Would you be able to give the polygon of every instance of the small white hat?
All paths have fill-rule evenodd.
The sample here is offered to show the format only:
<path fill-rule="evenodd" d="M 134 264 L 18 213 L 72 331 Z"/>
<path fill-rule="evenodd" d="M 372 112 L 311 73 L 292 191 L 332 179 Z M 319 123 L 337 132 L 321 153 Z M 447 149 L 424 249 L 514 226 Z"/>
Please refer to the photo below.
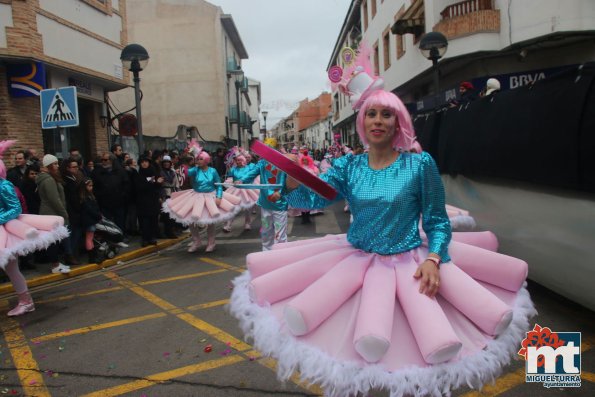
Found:
<path fill-rule="evenodd" d="M 491 78 L 487 80 L 486 85 L 486 95 L 490 95 L 491 93 L 495 91 L 500 90 L 501 86 L 499 81 L 498 80 L 494 78 Z"/>
<path fill-rule="evenodd" d="M 42 165 L 45 167 L 49 166 L 49 165 L 59 161 L 57 157 L 53 155 L 49 154 L 47 154 L 43 157 L 42 161 Z"/>
<path fill-rule="evenodd" d="M 167 161 L 171 162 L 172 161 L 170 156 L 168 155 L 164 155 L 161 161 L 161 162 L 165 162 Z"/>

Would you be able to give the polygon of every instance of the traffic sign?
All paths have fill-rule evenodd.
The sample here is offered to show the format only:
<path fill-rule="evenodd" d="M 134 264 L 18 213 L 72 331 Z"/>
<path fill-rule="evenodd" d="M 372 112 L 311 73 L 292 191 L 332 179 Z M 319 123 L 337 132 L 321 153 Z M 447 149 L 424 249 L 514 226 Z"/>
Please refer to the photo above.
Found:
<path fill-rule="evenodd" d="M 79 119 L 76 87 L 68 86 L 70 87 L 53 88 L 40 91 L 42 129 L 47 129 L 61 127 L 73 127 L 79 125 Z"/>

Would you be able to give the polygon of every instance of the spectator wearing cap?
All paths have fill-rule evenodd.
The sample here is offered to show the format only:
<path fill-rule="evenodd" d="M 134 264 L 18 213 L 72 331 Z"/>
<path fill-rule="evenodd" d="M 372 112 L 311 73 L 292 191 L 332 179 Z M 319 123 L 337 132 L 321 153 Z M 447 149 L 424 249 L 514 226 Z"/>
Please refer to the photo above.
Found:
<path fill-rule="evenodd" d="M 160 199 L 162 203 L 171 197 L 172 193 L 180 190 L 180 185 L 176 174 L 172 167 L 172 158 L 168 155 L 164 155 L 161 161 L 161 170 L 160 174 L 163 179 L 163 183 L 161 184 Z M 164 233 L 166 238 L 175 238 L 179 237 L 175 233 L 174 228 L 175 230 L 176 222 L 166 213 L 161 213 L 161 219 L 164 225 Z"/>
<path fill-rule="evenodd" d="M 53 155 L 47 154 L 43 157 L 41 171 L 36 178 L 36 182 L 40 198 L 40 215 L 50 215 L 61 216 L 64 220 L 64 226 L 69 226 L 69 218 L 66 206 L 66 200 L 64 190 L 62 185 L 63 181 L 59 170 L 58 159 Z M 70 273 L 70 267 L 60 263 L 59 258 L 62 247 L 62 243 L 56 243 L 47 248 L 47 255 L 52 267 L 52 273 Z"/>
<path fill-rule="evenodd" d="M 494 78 L 491 78 L 487 80 L 486 85 L 484 89 L 481 94 L 482 97 L 489 96 L 494 94 L 500 91 L 501 86 L 499 80 L 498 80 Z"/>
<path fill-rule="evenodd" d="M 465 81 L 460 84 L 459 89 L 460 96 L 459 103 L 462 104 L 468 103 L 474 101 L 476 98 L 476 94 L 475 89 L 472 83 L 467 81 Z"/>

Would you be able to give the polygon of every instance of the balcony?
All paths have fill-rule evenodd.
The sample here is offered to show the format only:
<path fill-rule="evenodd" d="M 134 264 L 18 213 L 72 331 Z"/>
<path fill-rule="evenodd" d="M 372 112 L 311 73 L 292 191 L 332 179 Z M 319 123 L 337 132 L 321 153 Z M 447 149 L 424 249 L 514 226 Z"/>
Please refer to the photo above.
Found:
<path fill-rule="evenodd" d="M 248 93 L 249 86 L 248 81 L 248 80 L 245 76 L 241 84 L 240 89 L 242 93 Z"/>
<path fill-rule="evenodd" d="M 237 63 L 235 57 L 229 57 L 227 61 L 227 72 L 230 73 L 238 70 L 240 67 Z"/>
<path fill-rule="evenodd" d="M 432 28 L 434 31 L 438 31 L 444 34 L 449 40 L 452 39 L 478 33 L 496 33 L 500 32 L 500 10 L 494 9 L 493 0 L 467 0 L 450 5 L 441 12 L 442 20 Z"/>

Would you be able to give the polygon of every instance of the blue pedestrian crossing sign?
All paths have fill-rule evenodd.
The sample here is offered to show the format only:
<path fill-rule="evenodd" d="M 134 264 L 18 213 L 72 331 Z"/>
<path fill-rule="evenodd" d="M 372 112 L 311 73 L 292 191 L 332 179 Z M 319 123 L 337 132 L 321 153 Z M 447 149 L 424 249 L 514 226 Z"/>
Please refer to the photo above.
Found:
<path fill-rule="evenodd" d="M 79 125 L 79 119 L 76 87 L 70 86 L 66 87 L 48 89 L 40 91 L 42 129 L 47 129 L 61 127 L 73 127 Z"/>

